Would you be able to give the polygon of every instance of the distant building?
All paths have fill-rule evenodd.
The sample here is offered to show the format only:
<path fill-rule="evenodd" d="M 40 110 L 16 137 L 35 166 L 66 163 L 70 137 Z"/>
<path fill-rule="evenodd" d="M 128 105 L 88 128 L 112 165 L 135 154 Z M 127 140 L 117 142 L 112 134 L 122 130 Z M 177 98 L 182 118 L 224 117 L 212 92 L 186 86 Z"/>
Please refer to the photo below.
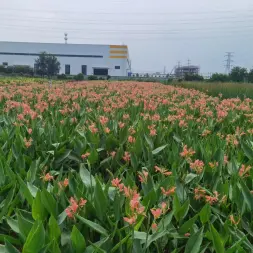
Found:
<path fill-rule="evenodd" d="M 81 73 L 85 75 L 99 75 L 122 76 L 128 76 L 128 73 L 131 72 L 128 49 L 127 45 L 105 45 L 83 44 L 74 44 L 52 43 L 40 43 L 18 42 L 0 42 L 0 65 L 10 66 L 17 65 L 26 65 L 30 66 L 36 70 L 35 59 L 37 59 L 41 52 L 45 52 L 56 56 L 61 65 L 60 74 L 73 75 Z"/>
<path fill-rule="evenodd" d="M 200 68 L 201 67 L 192 65 L 189 65 L 185 66 L 181 66 L 175 67 L 175 71 L 174 71 L 176 79 L 177 78 L 182 78 L 187 74 L 199 74 L 200 70 Z"/>

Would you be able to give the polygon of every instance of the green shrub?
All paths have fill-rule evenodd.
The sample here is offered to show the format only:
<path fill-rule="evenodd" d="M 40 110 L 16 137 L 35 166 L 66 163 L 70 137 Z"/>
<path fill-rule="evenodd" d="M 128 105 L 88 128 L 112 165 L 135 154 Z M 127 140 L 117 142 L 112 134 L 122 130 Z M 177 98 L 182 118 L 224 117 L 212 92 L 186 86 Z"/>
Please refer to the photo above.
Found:
<path fill-rule="evenodd" d="M 89 76 L 88 75 L 88 80 L 98 80 L 98 77 L 93 75 Z"/>
<path fill-rule="evenodd" d="M 59 74 L 61 75 L 57 75 L 57 79 L 62 80 L 66 80 L 67 78 L 68 77 L 64 74 Z"/>
<path fill-rule="evenodd" d="M 79 81 L 83 81 L 84 79 L 84 75 L 81 73 L 77 74 L 79 75 L 74 76 L 74 80 Z"/>

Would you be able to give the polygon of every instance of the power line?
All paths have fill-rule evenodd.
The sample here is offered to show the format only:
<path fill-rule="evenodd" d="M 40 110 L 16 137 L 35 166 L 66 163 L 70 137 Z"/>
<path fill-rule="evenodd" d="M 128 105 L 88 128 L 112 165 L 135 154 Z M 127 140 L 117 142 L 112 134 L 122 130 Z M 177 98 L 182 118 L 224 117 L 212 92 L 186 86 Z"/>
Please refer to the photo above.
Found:
<path fill-rule="evenodd" d="M 102 34 L 112 34 L 117 33 L 115 34 L 119 35 L 119 33 L 126 35 L 130 34 L 137 35 L 171 35 L 169 34 L 176 35 L 181 35 L 182 32 L 186 33 L 189 32 L 194 31 L 210 33 L 210 31 L 217 32 L 249 32 L 248 30 L 242 30 L 242 28 L 251 29 L 253 28 L 253 26 L 228 27 L 227 27 L 225 31 L 223 27 L 213 27 L 191 28 L 182 29 L 160 30 L 153 30 L 143 29 L 139 30 L 135 29 L 130 30 L 120 29 L 97 29 L 93 28 L 87 29 L 82 28 L 74 29 L 65 27 L 67 26 L 61 27 L 51 27 L 39 26 L 39 27 L 23 25 L 12 25 L 8 24 L 8 25 L 3 24 L 5 25 L 0 25 L 0 28 L 4 28 L 21 29 L 29 29 L 29 32 L 32 28 L 36 31 L 43 31 L 52 32 L 56 31 L 67 30 L 73 32 L 81 32 L 86 31 L 90 33 L 97 34 L 95 33 Z"/>
<path fill-rule="evenodd" d="M 92 25 L 96 26 L 97 25 L 101 26 L 112 25 L 115 27 L 123 26 L 136 27 L 140 26 L 143 27 L 153 27 L 155 28 L 161 26 L 161 27 L 166 26 L 184 25 L 185 26 L 200 25 L 198 24 L 205 25 L 210 25 L 214 24 L 225 25 L 230 25 L 228 26 L 239 24 L 237 25 L 244 23 L 253 23 L 253 16 L 248 19 L 238 20 L 227 20 L 229 19 L 217 20 L 213 19 L 209 21 L 205 19 L 201 20 L 191 20 L 185 21 L 179 20 L 169 21 L 165 20 L 164 19 L 162 23 L 137 23 L 139 22 L 131 23 L 124 23 L 114 20 L 104 20 L 100 21 L 88 20 L 74 20 L 60 19 L 62 20 L 56 19 L 51 19 L 41 20 L 37 18 L 39 17 L 33 18 L 24 18 L 26 19 L 20 18 L 14 18 L 10 17 L 4 18 L 0 16 L 0 20 L 4 19 L 4 23 L 5 25 L 9 21 L 14 21 L 23 22 L 29 22 L 42 23 L 47 24 L 45 23 L 63 24 L 67 24 L 72 25 L 70 24 L 84 25 L 88 26 Z M 198 21 L 196 22 L 191 22 L 193 21 Z"/>
<path fill-rule="evenodd" d="M 20 12 L 29 12 L 50 13 L 63 13 L 72 14 L 88 15 L 86 14 L 95 15 L 139 15 L 155 15 L 153 14 L 162 15 L 204 15 L 208 14 L 227 13 L 242 13 L 248 12 L 252 13 L 253 10 L 250 8 L 253 8 L 253 5 L 249 5 L 247 9 L 243 9 L 237 10 L 239 9 L 223 10 L 204 11 L 198 12 L 199 11 L 189 12 L 174 12 L 176 11 L 170 12 L 155 12 L 157 13 L 151 12 L 116 12 L 118 13 L 112 12 L 98 11 L 94 12 L 90 11 L 89 9 L 87 13 L 71 10 L 58 10 L 60 9 L 54 10 L 33 9 L 26 9 L 22 8 L 22 9 L 9 8 L 1 9 L 0 11 L 7 12 L 19 11 Z"/>
<path fill-rule="evenodd" d="M 62 18 L 49 18 L 34 16 L 25 16 L 17 17 L 17 15 L 11 16 L 13 15 L 6 15 L 8 16 L 1 15 L 0 18 L 3 18 L 6 22 L 6 20 L 29 21 L 34 20 L 37 22 L 52 22 L 65 23 L 69 22 L 74 23 L 86 23 L 93 24 L 91 23 L 97 24 L 106 23 L 115 25 L 119 24 L 120 25 L 167 25 L 172 23 L 173 22 L 178 22 L 178 24 L 187 24 L 192 21 L 210 21 L 210 23 L 224 23 L 224 21 L 228 21 L 229 22 L 232 20 L 237 23 L 238 22 L 247 22 L 252 21 L 253 15 L 249 14 L 250 15 L 244 15 L 242 20 L 235 20 L 242 17 L 241 16 L 219 17 L 212 17 L 209 19 L 206 17 L 202 18 L 174 19 L 161 19 L 162 23 L 153 23 L 155 22 L 149 23 L 146 22 L 142 23 L 130 23 L 118 23 L 118 21 L 105 19 L 101 20 L 102 19 L 97 20 L 87 19 L 82 20 L 78 19 Z M 168 24 L 164 23 L 166 21 L 170 22 Z M 133 21 L 133 19 L 129 20 L 127 21 Z M 245 19 L 249 17 L 249 20 Z"/>
<path fill-rule="evenodd" d="M 232 67 L 231 63 L 233 62 L 232 57 L 233 59 L 233 55 L 234 53 L 232 52 L 226 52 L 225 58 L 226 57 L 228 58 L 224 61 L 226 61 L 225 69 L 225 73 L 228 74 L 230 74 L 231 67 Z"/>

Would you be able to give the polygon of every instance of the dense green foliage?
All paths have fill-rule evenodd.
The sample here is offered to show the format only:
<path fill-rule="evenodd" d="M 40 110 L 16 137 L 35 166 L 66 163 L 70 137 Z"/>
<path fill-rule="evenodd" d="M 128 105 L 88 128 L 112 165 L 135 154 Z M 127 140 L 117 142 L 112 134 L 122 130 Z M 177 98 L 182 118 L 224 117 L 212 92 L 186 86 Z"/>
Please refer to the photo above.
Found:
<path fill-rule="evenodd" d="M 209 80 L 211 82 L 228 82 L 230 80 L 228 75 L 219 73 L 214 73 Z"/>
<path fill-rule="evenodd" d="M 151 83 L 94 81 L 59 84 L 50 88 L 46 85 L 32 83 L 0 86 L 0 222 L 0 252 L 47 253 L 102 252 L 153 253 L 157 252 L 190 253 L 218 252 L 219 253 L 253 252 L 253 172 L 251 168 L 253 161 L 253 101 L 249 99 L 224 99 L 217 97 L 211 97 L 198 91 Z"/>

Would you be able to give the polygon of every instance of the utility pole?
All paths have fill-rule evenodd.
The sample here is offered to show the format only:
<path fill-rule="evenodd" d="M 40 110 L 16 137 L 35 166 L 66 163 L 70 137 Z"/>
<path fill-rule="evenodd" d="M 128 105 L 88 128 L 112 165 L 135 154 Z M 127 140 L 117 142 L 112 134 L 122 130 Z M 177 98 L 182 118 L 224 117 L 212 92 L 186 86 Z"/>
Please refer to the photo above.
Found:
<path fill-rule="evenodd" d="M 233 54 L 235 53 L 231 52 L 226 52 L 226 53 L 225 57 L 228 58 L 224 61 L 226 62 L 225 69 L 225 73 L 228 74 L 230 73 L 232 65 L 230 64 L 233 62 L 232 57 L 233 59 Z"/>

